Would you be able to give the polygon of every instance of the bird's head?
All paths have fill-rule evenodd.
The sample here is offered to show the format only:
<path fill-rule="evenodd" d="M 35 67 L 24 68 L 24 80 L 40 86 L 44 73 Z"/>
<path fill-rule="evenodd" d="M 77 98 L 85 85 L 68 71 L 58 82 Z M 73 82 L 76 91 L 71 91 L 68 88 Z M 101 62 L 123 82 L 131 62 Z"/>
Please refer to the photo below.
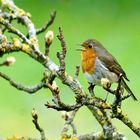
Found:
<path fill-rule="evenodd" d="M 97 55 L 96 54 L 95 48 L 98 44 L 98 41 L 94 39 L 89 39 L 85 41 L 80 45 L 82 46 L 81 49 L 77 49 L 80 51 L 81 51 L 82 68 L 83 72 L 93 73 L 94 69 L 94 65 L 96 58 Z"/>
<path fill-rule="evenodd" d="M 80 45 L 82 46 L 81 51 L 91 51 L 96 49 L 94 48 L 100 46 L 100 43 L 95 39 L 89 39 L 85 41 Z"/>
<path fill-rule="evenodd" d="M 96 51 L 95 53 L 95 48 L 101 45 L 100 44 L 96 39 L 89 39 L 85 41 L 81 44 L 79 44 L 83 47 L 79 49 L 77 49 L 77 50 L 81 51 L 82 57 L 86 58 L 84 57 L 90 57 L 94 54 L 95 56 Z"/>

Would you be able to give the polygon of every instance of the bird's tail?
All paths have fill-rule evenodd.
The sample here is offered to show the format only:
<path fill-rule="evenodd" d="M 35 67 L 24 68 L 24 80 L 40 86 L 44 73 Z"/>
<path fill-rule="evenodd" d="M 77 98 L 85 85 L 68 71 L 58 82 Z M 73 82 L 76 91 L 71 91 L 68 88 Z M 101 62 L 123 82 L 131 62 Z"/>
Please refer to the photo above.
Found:
<path fill-rule="evenodd" d="M 122 77 L 121 84 L 124 88 L 125 88 L 128 93 L 129 94 L 130 94 L 134 101 L 137 101 L 137 99 L 131 90 L 126 83 Z"/>

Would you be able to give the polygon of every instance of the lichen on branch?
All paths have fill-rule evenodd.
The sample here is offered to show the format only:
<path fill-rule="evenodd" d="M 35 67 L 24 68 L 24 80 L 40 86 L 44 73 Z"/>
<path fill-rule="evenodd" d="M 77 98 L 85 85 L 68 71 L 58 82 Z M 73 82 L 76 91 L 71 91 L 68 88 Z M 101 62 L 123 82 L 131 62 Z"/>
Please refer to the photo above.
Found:
<path fill-rule="evenodd" d="M 79 66 L 76 66 L 75 76 L 71 76 L 66 70 L 67 63 L 65 61 L 66 56 L 67 58 L 67 53 L 72 53 L 67 51 L 67 46 L 63 32 L 61 27 L 58 28 L 58 41 L 60 42 L 61 52 L 57 52 L 57 57 L 59 61 L 59 64 L 54 63 L 52 59 L 50 58 L 49 53 L 51 50 L 51 46 L 53 42 L 53 31 L 48 31 L 46 35 L 42 40 L 44 40 L 44 53 L 40 49 L 38 35 L 44 32 L 53 24 L 55 19 L 56 13 L 55 11 L 51 13 L 50 18 L 43 26 L 38 29 L 35 28 L 35 24 L 32 22 L 30 14 L 17 6 L 12 0 L 1 0 L 0 21 L 0 56 L 2 57 L 6 54 L 15 52 L 17 53 L 22 52 L 33 58 L 32 60 L 37 62 L 44 67 L 44 71 L 42 73 L 42 79 L 34 86 L 26 86 L 14 80 L 4 73 L 0 72 L 0 76 L 9 82 L 11 86 L 15 87 L 17 90 L 21 90 L 30 94 L 35 93 L 42 88 L 45 88 L 46 91 L 50 90 L 52 94 L 52 102 L 45 103 L 46 108 L 52 109 L 58 111 L 65 111 L 63 117 L 65 121 L 64 126 L 60 135 L 62 140 L 76 140 L 97 139 L 95 140 L 103 139 L 124 140 L 125 136 L 119 133 L 116 126 L 113 124 L 112 119 L 116 118 L 126 125 L 140 138 L 140 128 L 133 123 L 129 118 L 123 111 L 121 104 L 124 100 L 128 98 L 129 96 L 122 97 L 122 90 L 120 85 L 118 83 L 117 89 L 115 90 L 110 89 L 110 86 L 104 84 L 108 83 L 103 78 L 102 82 L 104 85 L 105 92 L 108 91 L 114 95 L 114 100 L 112 104 L 98 97 L 94 96 L 93 97 L 88 93 L 86 93 L 81 83 L 78 79 L 80 68 Z M 90 134 L 78 134 L 78 127 L 75 126 L 74 119 L 76 114 L 82 106 L 86 106 L 93 116 L 98 122 L 102 129 L 98 132 L 93 132 Z M 55 80 L 56 78 L 60 80 L 62 85 L 68 86 L 74 94 L 75 98 L 75 103 L 70 105 L 62 101 L 60 94 L 61 89 L 57 84 Z M 40 132 L 42 140 L 46 139 L 45 134 L 45 130 L 40 127 L 38 120 L 38 115 L 33 108 L 32 114 L 33 122 L 37 130 Z M 26 34 L 23 33 L 12 24 L 13 20 L 20 24 L 20 23 L 28 29 Z M 0 66 L 9 66 L 14 63 L 14 59 L 8 59 L 8 58 L 2 62 L 0 62 Z M 14 38 L 8 39 L 6 32 L 7 30 L 9 34 L 14 34 L 15 36 Z M 68 133 L 70 127 L 73 133 L 70 136 Z"/>

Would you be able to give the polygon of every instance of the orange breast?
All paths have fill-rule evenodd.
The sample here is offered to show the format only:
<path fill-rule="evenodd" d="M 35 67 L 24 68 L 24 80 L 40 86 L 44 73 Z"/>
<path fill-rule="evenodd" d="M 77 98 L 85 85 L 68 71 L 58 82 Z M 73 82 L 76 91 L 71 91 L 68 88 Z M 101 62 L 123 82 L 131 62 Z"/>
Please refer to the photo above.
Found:
<path fill-rule="evenodd" d="M 83 72 L 88 72 L 89 74 L 93 74 L 94 70 L 94 66 L 96 57 L 96 54 L 94 50 L 92 49 L 93 50 L 89 49 L 89 51 L 87 48 L 85 51 L 84 49 L 81 53 L 82 57 L 82 68 Z"/>

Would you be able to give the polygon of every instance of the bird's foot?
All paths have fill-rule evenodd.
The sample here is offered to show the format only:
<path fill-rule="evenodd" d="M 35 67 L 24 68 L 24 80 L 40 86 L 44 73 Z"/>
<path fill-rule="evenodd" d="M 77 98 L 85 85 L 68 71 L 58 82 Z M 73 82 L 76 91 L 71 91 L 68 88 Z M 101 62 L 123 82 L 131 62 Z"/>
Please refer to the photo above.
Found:
<path fill-rule="evenodd" d="M 96 86 L 90 83 L 89 87 L 88 88 L 89 91 L 92 97 L 95 95 L 94 92 L 94 87 Z"/>

